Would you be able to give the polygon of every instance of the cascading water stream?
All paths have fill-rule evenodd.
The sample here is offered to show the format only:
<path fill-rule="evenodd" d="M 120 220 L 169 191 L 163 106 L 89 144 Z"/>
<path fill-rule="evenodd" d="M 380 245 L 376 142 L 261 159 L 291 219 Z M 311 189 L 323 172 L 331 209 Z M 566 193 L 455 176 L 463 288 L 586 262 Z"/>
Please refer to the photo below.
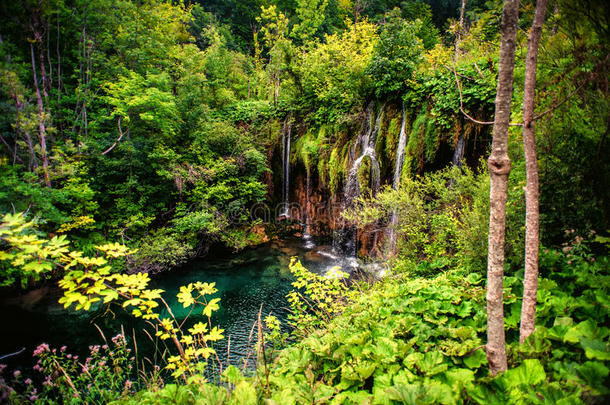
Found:
<path fill-rule="evenodd" d="M 284 128 L 282 132 L 282 142 L 283 186 L 283 204 L 284 206 L 282 215 L 289 218 L 290 212 L 289 208 L 290 206 L 289 202 L 290 172 L 290 159 L 291 137 L 291 128 L 292 124 L 290 115 L 288 116 L 285 123 Z"/>
<path fill-rule="evenodd" d="M 306 170 L 306 195 L 305 218 L 305 224 L 304 229 L 303 238 L 305 242 L 304 247 L 307 249 L 311 249 L 315 247 L 315 244 L 312 237 L 310 233 L 311 222 L 310 207 L 310 199 L 311 179 L 310 170 L 308 167 Z"/>
<path fill-rule="evenodd" d="M 399 141 L 397 149 L 393 182 L 392 186 L 395 191 L 399 190 L 402 170 L 407 142 L 406 125 L 406 113 L 404 104 L 403 102 L 402 113 L 402 117 Z M 389 252 L 394 252 L 396 241 L 396 236 L 395 229 L 398 223 L 398 214 L 396 206 L 392 212 L 389 225 L 388 240 L 388 248 Z"/>
<path fill-rule="evenodd" d="M 358 177 L 358 171 L 365 157 L 369 157 L 371 164 L 371 186 L 373 193 L 376 193 L 380 186 L 380 168 L 375 149 L 375 146 L 380 129 L 384 106 L 382 106 L 377 115 L 374 127 L 370 125 L 372 118 L 372 108 L 367 108 L 367 130 L 362 132 L 354 147 L 354 151 L 360 146 L 361 151 L 360 155 L 353 163 L 348 174 L 345 190 L 345 198 L 346 206 L 349 207 L 353 204 L 354 199 L 359 195 L 360 187 Z M 355 158 L 355 152 L 352 154 Z"/>
<path fill-rule="evenodd" d="M 344 198 L 345 208 L 350 208 L 360 193 L 360 186 L 358 176 L 358 171 L 365 157 L 370 158 L 370 164 L 371 188 L 374 195 L 380 187 L 380 168 L 375 149 L 375 146 L 380 129 L 383 112 L 385 105 L 381 106 L 377 115 L 374 126 L 371 125 L 373 117 L 373 109 L 371 104 L 367 109 L 367 118 L 365 130 L 361 131 L 352 151 L 351 155 L 354 161 L 348 175 L 344 192 Z M 357 231 L 353 225 L 347 225 L 338 233 L 337 237 L 341 239 L 343 247 L 342 250 L 347 254 L 355 258 L 357 250 Z M 359 146 L 361 152 L 356 159 Z"/>

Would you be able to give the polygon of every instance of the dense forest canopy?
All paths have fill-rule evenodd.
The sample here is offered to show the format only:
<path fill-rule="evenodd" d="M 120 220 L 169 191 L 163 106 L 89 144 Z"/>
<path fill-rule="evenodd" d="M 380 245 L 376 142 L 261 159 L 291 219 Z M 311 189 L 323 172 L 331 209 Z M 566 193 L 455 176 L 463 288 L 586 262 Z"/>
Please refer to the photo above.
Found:
<path fill-rule="evenodd" d="M 62 304 L 87 310 L 120 301 L 138 317 L 155 322 L 177 346 L 165 366 L 182 385 L 202 372 L 195 362 L 214 353 L 193 344 L 221 340 L 221 331 L 212 328 L 216 288 L 202 280 L 181 290 L 180 303 L 187 307 L 204 304 L 207 320 L 188 334 L 157 314 L 161 290 L 149 288 L 150 275 L 167 272 L 211 252 L 238 251 L 288 237 L 313 237 L 347 256 L 383 264 L 394 277 L 370 287 L 361 299 L 340 278 L 318 279 L 295 262 L 289 267 L 312 298 L 292 295 L 291 337 L 271 319 L 264 334 L 278 347 L 292 344 L 285 352 L 273 351 L 276 367 L 270 372 L 264 359 L 265 382 L 225 375 L 237 396 L 231 397 L 222 387 L 204 388 L 229 401 L 247 395 L 282 402 L 281 392 L 298 402 L 360 403 L 383 391 L 382 403 L 479 402 L 493 394 L 498 402 L 535 400 L 521 384 L 545 382 L 545 396 L 592 402 L 608 394 L 608 235 L 610 224 L 609 10 L 604 0 L 501 1 L 497 0 L 249 0 L 177 1 L 155 0 L 24 0 L 0 3 L 0 214 L 0 284 L 9 296 L 58 280 L 65 293 Z M 337 348 L 348 338 L 353 346 L 366 332 L 347 324 L 368 298 L 376 309 L 388 305 L 388 296 L 408 306 L 403 315 L 412 321 L 413 331 L 389 314 L 367 313 L 362 329 L 383 328 L 389 335 L 373 361 L 356 348 Z M 479 355 L 485 341 L 484 280 L 490 283 L 494 256 L 499 283 L 498 325 L 510 349 L 496 370 L 490 342 L 486 348 L 491 370 Z M 439 305 L 428 314 L 454 300 L 465 307 L 448 313 L 448 321 L 417 320 L 420 289 Z M 528 293 L 534 313 L 538 296 L 538 326 L 527 348 L 519 344 L 519 310 Z M 352 352 L 355 363 L 327 354 L 326 346 Z M 426 395 L 427 385 L 441 381 L 453 389 Z M 518 371 L 543 378 L 516 382 Z M 108 397 L 92 397 L 91 402 L 121 398 L 121 390 Z M 521 343 L 533 332 L 534 318 L 526 334 L 521 329 Z M 321 334 L 333 322 L 338 334 Z M 313 372 L 302 364 L 316 358 Z M 116 350 L 127 349 L 124 335 Z"/>

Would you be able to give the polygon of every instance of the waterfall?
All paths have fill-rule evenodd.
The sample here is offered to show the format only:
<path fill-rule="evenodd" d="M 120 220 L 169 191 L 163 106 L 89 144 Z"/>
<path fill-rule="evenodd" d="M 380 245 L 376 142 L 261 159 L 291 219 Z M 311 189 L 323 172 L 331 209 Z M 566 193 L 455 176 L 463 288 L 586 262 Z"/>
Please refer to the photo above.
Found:
<path fill-rule="evenodd" d="M 345 198 L 346 206 L 352 206 L 354 199 L 359 195 L 360 187 L 358 177 L 358 171 L 365 157 L 369 157 L 371 164 L 371 187 L 374 194 L 380 188 L 380 168 L 375 149 L 378 134 L 380 130 L 384 106 L 382 106 L 377 115 L 374 127 L 370 125 L 372 118 L 372 109 L 367 107 L 367 123 L 366 130 L 360 133 L 353 150 L 352 156 L 355 157 L 359 145 L 360 147 L 360 155 L 353 163 L 348 174 L 345 189 Z"/>
<path fill-rule="evenodd" d="M 303 239 L 305 243 L 304 247 L 307 249 L 311 249 L 315 247 L 315 244 L 312 237 L 310 233 L 311 222 L 310 207 L 310 196 L 311 182 L 310 169 L 306 167 L 306 195 L 305 216 L 304 221 L 305 223 L 303 235 Z"/>
<path fill-rule="evenodd" d="M 393 188 L 394 190 L 398 190 L 400 185 L 400 179 L 405 156 L 405 151 L 407 142 L 406 125 L 406 113 L 404 104 L 403 102 L 402 113 L 402 118 L 400 132 L 399 141 L 396 153 L 395 170 L 394 169 Z"/>
<path fill-rule="evenodd" d="M 398 191 L 400 187 L 400 181 L 404 160 L 407 141 L 406 126 L 406 115 L 405 106 L 403 102 L 402 111 L 402 117 L 399 141 L 397 149 L 393 182 L 392 186 L 394 190 Z M 395 249 L 396 239 L 395 228 L 398 223 L 398 216 L 397 207 L 395 207 L 392 212 L 389 225 L 388 240 L 388 249 L 391 253 Z"/>
<path fill-rule="evenodd" d="M 464 139 L 463 134 L 464 133 L 460 132 L 457 143 L 455 147 L 455 148 L 452 160 L 452 164 L 461 168 L 465 150 L 465 143 Z"/>
<path fill-rule="evenodd" d="M 310 197 L 311 181 L 310 170 L 308 167 L 306 170 L 306 195 L 305 218 L 305 235 L 309 234 L 309 229 L 311 224 L 310 207 Z"/>
<path fill-rule="evenodd" d="M 360 132 L 351 152 L 351 156 L 354 160 L 348 174 L 344 192 L 344 206 L 347 208 L 353 206 L 354 201 L 358 196 L 360 192 L 360 186 L 358 176 L 358 171 L 365 157 L 369 157 L 371 164 L 370 172 L 371 180 L 371 186 L 373 193 L 376 193 L 380 186 L 380 168 L 375 149 L 375 146 L 380 129 L 383 112 L 385 105 L 381 106 L 377 114 L 374 125 L 372 125 L 373 115 L 372 102 L 367 108 L 367 116 L 364 130 Z M 340 241 L 342 251 L 351 256 L 355 257 L 357 252 L 357 230 L 355 226 L 347 225 L 340 230 L 335 232 L 333 245 L 338 246 Z"/>
<path fill-rule="evenodd" d="M 290 175 L 290 158 L 291 136 L 291 128 L 292 124 L 290 114 L 286 119 L 286 120 L 282 134 L 282 157 L 283 167 L 282 165 L 283 173 L 283 202 L 284 206 L 283 215 L 288 218 L 290 214 L 289 209 L 289 197 Z"/>

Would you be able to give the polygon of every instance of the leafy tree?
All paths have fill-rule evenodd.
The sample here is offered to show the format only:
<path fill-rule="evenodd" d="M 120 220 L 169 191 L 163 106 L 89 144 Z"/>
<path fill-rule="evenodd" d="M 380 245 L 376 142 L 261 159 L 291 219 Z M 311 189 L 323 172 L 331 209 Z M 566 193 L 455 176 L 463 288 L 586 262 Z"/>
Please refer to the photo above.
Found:
<path fill-rule="evenodd" d="M 401 17 L 398 8 L 386 14 L 386 22 L 382 27 L 379 39 L 376 43 L 374 53 L 368 71 L 373 80 L 376 96 L 381 97 L 391 95 L 395 96 L 401 94 L 407 86 L 423 54 L 423 42 L 418 38 L 417 33 L 421 28 L 422 21 L 408 22 Z"/>
<path fill-rule="evenodd" d="M 304 101 L 312 110 L 317 104 L 318 114 L 322 120 L 334 120 L 351 109 L 362 104 L 372 85 L 370 77 L 366 74 L 366 70 L 372 60 L 374 47 L 378 40 L 375 25 L 364 21 L 357 24 L 349 23 L 347 28 L 344 32 L 326 36 L 326 43 L 319 46 L 304 54 L 298 69 L 303 81 L 303 93 Z"/>

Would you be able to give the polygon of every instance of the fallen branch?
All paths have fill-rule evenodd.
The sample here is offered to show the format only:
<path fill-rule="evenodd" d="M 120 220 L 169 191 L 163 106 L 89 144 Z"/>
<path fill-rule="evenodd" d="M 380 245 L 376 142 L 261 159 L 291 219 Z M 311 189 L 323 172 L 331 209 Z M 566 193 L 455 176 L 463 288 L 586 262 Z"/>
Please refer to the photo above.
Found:
<path fill-rule="evenodd" d="M 1 356 L 0 355 L 0 360 L 3 360 L 7 358 L 21 354 L 24 350 L 25 352 L 25 347 L 24 347 L 19 350 L 15 352 L 11 353 Z"/>

